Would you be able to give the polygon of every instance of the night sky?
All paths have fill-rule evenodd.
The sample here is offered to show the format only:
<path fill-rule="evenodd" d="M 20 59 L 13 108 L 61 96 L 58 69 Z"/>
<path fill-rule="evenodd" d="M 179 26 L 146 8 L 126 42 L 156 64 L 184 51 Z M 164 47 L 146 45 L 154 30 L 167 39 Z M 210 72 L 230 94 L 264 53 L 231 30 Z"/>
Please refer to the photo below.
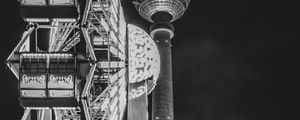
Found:
<path fill-rule="evenodd" d="M 175 27 L 175 36 L 172 41 L 173 45 L 173 70 L 174 90 L 175 112 L 175 120 L 276 120 L 299 119 L 299 108 L 295 107 L 299 99 L 296 99 L 299 94 L 296 82 L 300 79 L 297 75 L 299 70 L 296 67 L 296 58 L 299 54 L 296 50 L 296 33 L 296 19 L 300 14 L 296 12 L 297 4 L 286 1 L 270 0 L 191 0 L 191 4 L 183 17 L 173 23 Z M 18 11 L 17 0 L 5 0 L 1 5 L 1 39 L 2 43 L 0 44 L 1 60 L 0 68 L 1 72 L 1 81 L 0 85 L 1 91 L 1 120 L 5 118 L 12 120 L 20 119 L 23 111 L 19 104 L 18 99 L 17 80 L 4 64 L 5 60 L 21 38 L 22 33 L 25 29 L 26 23 L 23 22 Z M 142 19 L 138 14 L 130 0 L 122 0 L 127 22 L 139 26 L 145 30 L 148 30 L 150 23 Z"/>

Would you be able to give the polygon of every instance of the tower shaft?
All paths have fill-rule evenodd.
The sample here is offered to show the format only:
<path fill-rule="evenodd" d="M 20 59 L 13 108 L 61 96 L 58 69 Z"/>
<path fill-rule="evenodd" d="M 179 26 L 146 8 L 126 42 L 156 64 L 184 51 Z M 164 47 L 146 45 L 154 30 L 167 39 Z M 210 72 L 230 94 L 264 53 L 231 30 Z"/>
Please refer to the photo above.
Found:
<path fill-rule="evenodd" d="M 173 106 L 173 89 L 172 72 L 172 68 L 171 45 L 170 34 L 166 32 L 158 32 L 154 34 L 154 39 L 156 42 L 159 50 L 160 56 L 161 65 L 160 72 L 157 82 L 156 88 L 153 90 L 152 105 L 152 120 L 172 120 L 174 119 Z"/>

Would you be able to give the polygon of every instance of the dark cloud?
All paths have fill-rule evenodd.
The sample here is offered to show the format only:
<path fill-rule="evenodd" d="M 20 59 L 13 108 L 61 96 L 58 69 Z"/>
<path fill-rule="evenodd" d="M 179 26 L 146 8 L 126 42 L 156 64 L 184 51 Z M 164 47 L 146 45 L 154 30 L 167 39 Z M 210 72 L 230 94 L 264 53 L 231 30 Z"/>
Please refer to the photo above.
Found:
<path fill-rule="evenodd" d="M 235 101 L 237 100 L 242 88 L 246 84 L 247 80 L 253 79 L 254 76 L 250 68 L 227 49 L 214 39 L 207 39 L 190 45 L 173 54 L 173 66 L 175 89 L 175 105 L 177 109 L 175 109 L 177 119 L 183 119 L 189 115 L 194 115 L 190 120 L 195 120 L 200 118 L 208 120 L 215 119 L 226 119 L 230 120 L 233 119 L 247 118 L 242 111 L 238 111 Z M 183 114 L 181 109 L 184 109 L 187 108 Z M 181 103 L 187 103 L 185 104 L 179 104 Z"/>

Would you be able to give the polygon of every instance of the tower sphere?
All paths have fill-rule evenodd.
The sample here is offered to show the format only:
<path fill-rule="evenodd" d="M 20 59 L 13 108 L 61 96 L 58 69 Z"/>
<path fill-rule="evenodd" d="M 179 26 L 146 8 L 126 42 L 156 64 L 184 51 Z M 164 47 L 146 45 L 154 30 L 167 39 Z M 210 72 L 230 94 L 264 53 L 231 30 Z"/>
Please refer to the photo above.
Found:
<path fill-rule="evenodd" d="M 190 1 L 191 0 L 134 0 L 133 4 L 134 3 L 136 8 L 142 17 L 151 22 L 155 22 L 155 20 L 153 20 L 153 15 L 156 13 L 161 12 L 165 12 L 171 15 L 171 19 L 167 22 L 172 22 L 181 17 L 184 13 L 187 8 Z"/>

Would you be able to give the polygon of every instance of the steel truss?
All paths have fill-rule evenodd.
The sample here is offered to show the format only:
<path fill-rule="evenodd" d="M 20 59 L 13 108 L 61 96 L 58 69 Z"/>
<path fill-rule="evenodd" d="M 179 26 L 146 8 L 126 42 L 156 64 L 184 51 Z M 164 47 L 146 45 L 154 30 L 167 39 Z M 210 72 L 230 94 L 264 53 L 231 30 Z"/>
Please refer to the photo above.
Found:
<path fill-rule="evenodd" d="M 18 45 L 15 48 L 7 59 L 7 65 L 18 79 L 20 75 L 19 66 L 20 59 L 19 54 L 29 52 L 30 42 L 29 36 L 37 29 L 47 28 L 50 29 L 50 33 L 48 53 L 66 53 L 77 45 L 83 39 L 86 44 L 86 59 L 89 63 L 89 69 L 83 81 L 85 81 L 82 89 L 78 83 L 77 85 L 77 98 L 79 105 L 75 107 L 24 107 L 24 112 L 22 120 L 29 120 L 33 119 L 42 120 L 121 120 L 123 116 L 126 104 L 126 100 L 127 70 L 126 66 L 127 56 L 125 51 L 126 45 L 125 38 L 123 37 L 125 33 L 124 29 L 120 29 L 121 24 L 125 24 L 124 19 L 119 17 L 123 15 L 120 0 L 86 0 L 86 3 L 81 22 L 53 19 L 50 24 L 45 24 L 38 22 L 29 22 L 28 29 L 24 34 Z M 37 52 L 39 52 L 39 48 L 37 47 Z"/>

